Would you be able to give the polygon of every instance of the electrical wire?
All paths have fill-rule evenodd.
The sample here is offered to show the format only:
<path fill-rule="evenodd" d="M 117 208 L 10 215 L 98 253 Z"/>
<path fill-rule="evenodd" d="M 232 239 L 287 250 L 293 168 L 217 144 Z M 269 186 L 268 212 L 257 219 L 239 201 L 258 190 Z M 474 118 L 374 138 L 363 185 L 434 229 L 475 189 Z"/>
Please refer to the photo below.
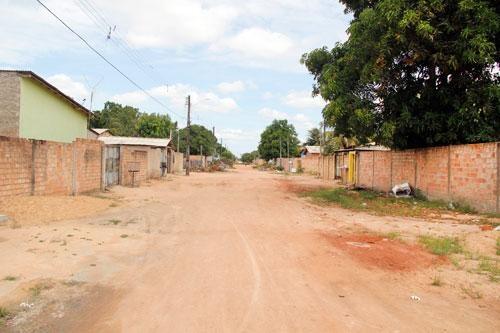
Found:
<path fill-rule="evenodd" d="M 173 113 L 179 117 L 184 118 L 186 117 L 175 112 L 170 108 L 152 95 L 145 89 L 137 83 L 122 71 L 104 56 L 96 49 L 83 37 L 73 29 L 41 1 L 39 0 L 35 0 L 43 7 L 53 16 L 69 30 L 75 35 L 91 49 L 95 53 L 103 60 L 114 69 L 127 80 L 136 87 L 157 103 Z"/>

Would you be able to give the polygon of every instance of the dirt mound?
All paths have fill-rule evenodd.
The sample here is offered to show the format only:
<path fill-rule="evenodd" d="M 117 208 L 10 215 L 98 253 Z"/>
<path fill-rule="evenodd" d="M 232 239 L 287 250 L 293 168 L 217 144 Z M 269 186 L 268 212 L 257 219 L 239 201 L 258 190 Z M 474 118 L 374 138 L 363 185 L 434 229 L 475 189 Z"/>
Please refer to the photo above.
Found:
<path fill-rule="evenodd" d="M 398 240 L 393 240 L 370 234 L 355 234 L 339 236 L 335 235 L 322 234 L 322 236 L 337 248 L 348 254 L 356 260 L 368 266 L 393 271 L 412 271 L 430 267 L 434 265 L 442 264 L 446 262 L 447 258 L 434 255 L 427 252 L 420 246 L 406 244 Z"/>

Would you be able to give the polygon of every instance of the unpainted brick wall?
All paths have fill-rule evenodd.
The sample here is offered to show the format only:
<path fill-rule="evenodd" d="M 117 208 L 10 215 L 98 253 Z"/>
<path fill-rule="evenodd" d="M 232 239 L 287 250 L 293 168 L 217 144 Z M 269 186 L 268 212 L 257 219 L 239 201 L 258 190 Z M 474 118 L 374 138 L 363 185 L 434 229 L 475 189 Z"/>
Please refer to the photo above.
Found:
<path fill-rule="evenodd" d="M 358 151 L 358 179 L 356 186 L 384 191 L 388 191 L 396 184 L 407 182 L 414 188 L 418 189 L 431 199 L 439 199 L 453 201 L 466 204 L 482 212 L 499 212 L 499 151 L 500 143 L 483 143 L 474 144 L 427 148 L 398 151 Z"/>
<path fill-rule="evenodd" d="M 133 146 L 122 146 L 120 150 L 121 178 L 120 184 L 125 185 L 132 185 L 137 186 L 143 181 L 147 179 L 148 171 L 148 153 L 149 147 Z M 131 164 L 137 164 L 140 170 L 133 175 L 133 173 L 129 171 Z"/>
<path fill-rule="evenodd" d="M 36 140 L 31 140 L 8 137 L 0 137 L 0 197 L 16 195 L 35 195 L 56 194 L 60 195 L 75 194 L 101 189 L 101 157 L 102 143 L 96 140 L 77 139 L 74 143 L 64 143 Z"/>

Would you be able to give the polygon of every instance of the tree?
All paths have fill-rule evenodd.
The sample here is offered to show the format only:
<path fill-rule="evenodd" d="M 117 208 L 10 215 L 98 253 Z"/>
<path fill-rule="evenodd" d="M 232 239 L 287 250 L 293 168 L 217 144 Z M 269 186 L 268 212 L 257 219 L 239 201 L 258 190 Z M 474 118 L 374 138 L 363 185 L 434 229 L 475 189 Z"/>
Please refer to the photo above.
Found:
<path fill-rule="evenodd" d="M 138 109 L 130 106 L 123 106 L 120 104 L 109 101 L 105 103 L 103 110 L 94 112 L 94 115 L 91 120 L 91 127 L 98 128 L 108 128 L 115 136 L 136 136 L 136 124 L 140 115 Z"/>
<path fill-rule="evenodd" d="M 289 124 L 287 120 L 274 120 L 261 134 L 260 142 L 258 148 L 259 155 L 265 160 L 269 160 L 280 157 L 280 142 L 281 146 L 282 157 L 287 157 L 287 144 L 290 152 L 290 156 L 298 156 L 299 152 L 298 146 L 300 142 L 297 137 L 297 134 L 293 125 Z"/>
<path fill-rule="evenodd" d="M 498 70 L 500 55 L 498 49 L 500 26 L 500 16 L 497 2 L 465 0 L 456 1 L 438 0 L 340 0 L 346 7 L 346 11 L 354 14 L 348 30 L 349 38 L 345 43 L 338 43 L 330 50 L 325 47 L 317 49 L 303 56 L 301 60 L 314 77 L 313 95 L 320 94 L 328 103 L 323 112 L 327 125 L 335 128 L 336 133 L 348 138 L 356 138 L 361 144 L 372 140 L 395 148 L 405 148 L 500 140 L 500 77 Z"/>
<path fill-rule="evenodd" d="M 241 156 L 241 160 L 242 162 L 247 164 L 251 163 L 256 159 L 258 158 L 258 151 L 253 151 L 251 152 L 242 154 Z"/>
<path fill-rule="evenodd" d="M 321 133 L 320 129 L 316 128 L 313 128 L 308 131 L 308 137 L 304 145 L 311 146 L 315 146 L 320 145 L 321 139 Z"/>
<path fill-rule="evenodd" d="M 137 135 L 141 137 L 163 138 L 167 138 L 170 134 L 170 130 L 174 130 L 174 126 L 170 119 L 169 115 L 162 115 L 154 113 L 150 114 L 142 113 L 137 121 L 136 126 Z"/>
<path fill-rule="evenodd" d="M 191 125 L 190 138 L 190 154 L 196 155 L 200 155 L 201 148 L 204 156 L 213 155 L 217 146 L 217 140 L 211 131 L 207 129 L 201 125 Z M 182 152 L 186 152 L 186 140 L 187 128 L 184 128 L 179 131 L 180 139 L 180 149 Z"/>

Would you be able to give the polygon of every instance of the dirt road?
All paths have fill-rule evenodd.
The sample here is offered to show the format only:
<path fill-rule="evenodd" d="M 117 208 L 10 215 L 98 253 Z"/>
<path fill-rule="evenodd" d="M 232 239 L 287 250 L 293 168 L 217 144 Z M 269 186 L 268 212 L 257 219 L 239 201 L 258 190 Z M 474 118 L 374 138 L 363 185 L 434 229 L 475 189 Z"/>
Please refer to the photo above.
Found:
<path fill-rule="evenodd" d="M 377 267 L 377 260 L 394 260 L 376 256 L 369 260 L 359 260 L 348 251 L 345 244 L 352 245 L 357 252 L 377 248 L 348 237 L 369 227 L 382 228 L 395 220 L 352 213 L 342 209 L 316 206 L 286 190 L 283 181 L 320 184 L 319 180 L 306 176 L 287 177 L 240 167 L 234 171 L 210 174 L 193 174 L 189 177 L 178 177 L 138 188 L 115 188 L 111 196 L 120 197 L 120 205 L 90 217 L 14 228 L 0 227 L 0 276 L 13 276 L 12 281 L 0 281 L 0 299 L 8 306 L 17 306 L 21 300 L 28 304 L 4 325 L 5 331 L 158 332 L 355 332 L 380 331 L 419 332 L 440 331 L 463 332 L 491 332 L 500 330 L 500 302 L 497 288 L 479 298 L 465 297 L 461 287 L 470 277 L 441 288 L 430 286 L 430 279 L 438 269 L 446 276 L 452 271 L 451 265 L 431 256 L 422 261 L 411 253 L 419 249 L 406 248 L 408 256 L 400 258 L 403 266 Z M 391 243 L 398 252 L 400 245 L 384 238 L 380 246 Z M 457 226 L 454 230 L 467 231 L 475 226 Z M 407 226 L 418 225 L 419 221 L 408 221 Z M 410 299 L 411 295 L 419 296 L 419 300 Z"/>

